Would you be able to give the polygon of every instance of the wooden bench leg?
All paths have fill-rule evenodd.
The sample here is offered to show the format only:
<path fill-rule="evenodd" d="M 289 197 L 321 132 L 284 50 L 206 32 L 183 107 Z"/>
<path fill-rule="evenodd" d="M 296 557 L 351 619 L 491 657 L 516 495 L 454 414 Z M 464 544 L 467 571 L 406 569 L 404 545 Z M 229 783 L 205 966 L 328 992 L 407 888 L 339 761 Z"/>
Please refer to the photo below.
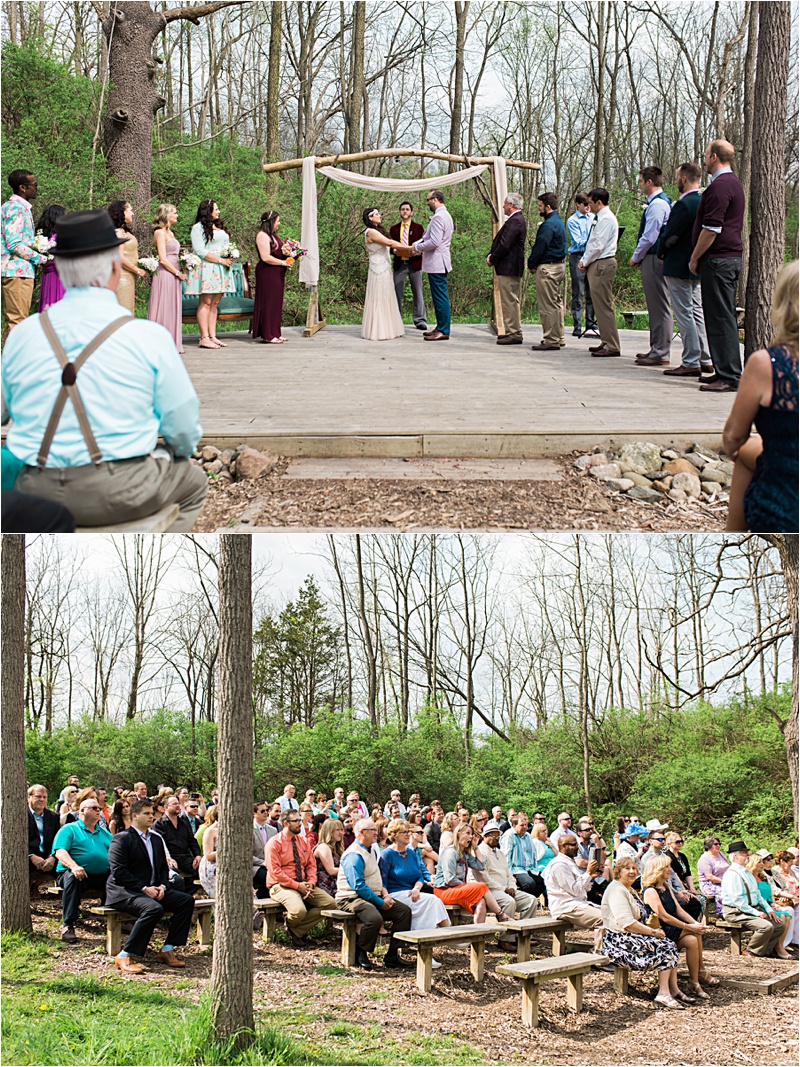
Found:
<path fill-rule="evenodd" d="M 565 954 L 566 950 L 566 931 L 562 929 L 552 933 L 552 954 L 557 957 Z"/>
<path fill-rule="evenodd" d="M 421 992 L 425 993 L 429 993 L 431 989 L 432 979 L 432 969 L 433 947 L 420 944 L 417 947 L 417 966 L 416 983 Z"/>
<path fill-rule="evenodd" d="M 567 977 L 567 1005 L 568 1009 L 576 1013 L 580 1012 L 582 1008 L 583 994 L 583 974 L 575 974 Z"/>
<path fill-rule="evenodd" d="M 517 962 L 522 963 L 530 961 L 531 952 L 531 931 L 519 931 L 517 937 Z"/>
<path fill-rule="evenodd" d="M 473 977 L 476 982 L 481 982 L 484 977 L 484 951 L 485 945 L 483 940 L 470 943 L 470 970 Z"/>
<path fill-rule="evenodd" d="M 630 973 L 628 968 L 616 965 L 614 969 L 614 978 L 613 982 L 615 991 L 625 995 L 628 993 L 629 974 Z"/>
<path fill-rule="evenodd" d="M 737 956 L 741 956 L 742 952 L 742 929 L 730 929 L 730 946 L 729 950 L 732 955 Z"/>
<path fill-rule="evenodd" d="M 108 954 L 113 957 L 117 956 L 121 950 L 122 946 L 122 926 L 123 918 L 121 913 L 106 914 L 106 944 Z"/>
<path fill-rule="evenodd" d="M 538 1024 L 539 984 L 530 979 L 522 981 L 522 1019 L 525 1026 L 535 1028 Z"/>
<path fill-rule="evenodd" d="M 202 911 L 197 914 L 197 933 L 199 944 L 201 948 L 208 948 L 212 946 L 211 927 L 211 909 Z"/>
<path fill-rule="evenodd" d="M 276 930 L 277 917 L 275 911 L 270 911 L 262 913 L 262 940 L 266 943 L 271 942 Z"/>
<path fill-rule="evenodd" d="M 343 967 L 348 968 L 354 967 L 356 962 L 357 922 L 355 916 L 351 919 L 343 920 L 342 931 L 341 962 Z"/>

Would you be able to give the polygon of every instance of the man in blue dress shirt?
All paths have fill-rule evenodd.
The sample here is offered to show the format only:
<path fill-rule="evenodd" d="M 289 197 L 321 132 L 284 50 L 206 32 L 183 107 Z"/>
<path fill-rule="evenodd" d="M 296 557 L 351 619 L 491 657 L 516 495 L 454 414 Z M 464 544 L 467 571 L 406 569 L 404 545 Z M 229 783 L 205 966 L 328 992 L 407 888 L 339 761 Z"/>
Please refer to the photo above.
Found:
<path fill-rule="evenodd" d="M 575 198 L 576 211 L 566 221 L 567 231 L 569 236 L 568 257 L 571 285 L 571 312 L 573 320 L 573 336 L 578 337 L 584 336 L 599 338 L 591 296 L 588 279 L 578 268 L 592 228 L 593 216 L 590 209 L 587 195 L 579 192 Z M 582 331 L 582 309 L 585 301 L 586 330 Z"/>
<path fill-rule="evenodd" d="M 639 182 L 640 190 L 647 198 L 646 206 L 641 218 L 636 247 L 630 261 L 630 266 L 641 268 L 643 289 L 649 317 L 649 352 L 637 353 L 635 361 L 637 365 L 656 366 L 670 363 L 670 349 L 673 332 L 673 314 L 665 281 L 662 262 L 656 255 L 659 236 L 670 215 L 671 201 L 663 190 L 663 174 L 660 168 L 652 165 L 641 169 Z"/>
<path fill-rule="evenodd" d="M 33 315 L 14 329 L 3 352 L 3 394 L 12 422 L 6 445 L 23 467 L 15 488 L 67 506 L 79 526 L 91 527 L 136 520 L 177 502 L 180 512 L 170 532 L 191 531 L 208 489 L 204 471 L 188 461 L 200 438 L 199 401 L 170 334 L 159 324 L 131 317 L 117 302 L 116 291 L 121 275 L 120 243 L 109 215 L 104 210 L 67 213 L 56 222 L 58 272 L 66 291 L 64 298 L 41 315 Z M 80 357 L 102 333 L 103 339 L 81 364 Z"/>

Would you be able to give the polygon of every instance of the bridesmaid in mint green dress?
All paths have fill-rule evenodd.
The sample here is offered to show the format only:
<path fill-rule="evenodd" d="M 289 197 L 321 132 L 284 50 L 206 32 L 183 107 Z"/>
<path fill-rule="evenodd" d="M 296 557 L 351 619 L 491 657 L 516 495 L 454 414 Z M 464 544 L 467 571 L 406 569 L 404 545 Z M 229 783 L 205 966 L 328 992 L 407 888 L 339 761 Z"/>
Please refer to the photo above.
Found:
<path fill-rule="evenodd" d="M 232 242 L 220 219 L 220 213 L 217 203 L 212 200 L 202 200 L 198 208 L 196 222 L 191 231 L 192 250 L 201 258 L 201 266 L 191 272 L 184 291 L 186 295 L 197 295 L 199 299 L 197 318 L 200 331 L 200 348 L 213 349 L 228 346 L 216 338 L 216 327 L 219 302 L 224 294 L 234 292 L 235 288 L 231 270 L 232 259 L 222 257 L 222 250 Z"/>

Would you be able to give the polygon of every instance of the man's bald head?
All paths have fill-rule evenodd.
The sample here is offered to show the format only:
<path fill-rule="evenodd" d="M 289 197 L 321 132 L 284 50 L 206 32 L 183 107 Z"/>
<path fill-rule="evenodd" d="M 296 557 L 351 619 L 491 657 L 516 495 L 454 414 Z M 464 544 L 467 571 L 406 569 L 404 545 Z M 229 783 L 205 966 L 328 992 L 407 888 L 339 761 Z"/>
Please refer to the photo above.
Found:
<path fill-rule="evenodd" d="M 735 150 L 733 145 L 728 141 L 724 139 L 717 139 L 712 142 L 709 147 L 709 153 L 714 154 L 723 165 L 731 165 L 735 157 Z"/>
<path fill-rule="evenodd" d="M 576 849 L 578 844 L 575 834 L 570 832 L 571 833 L 565 833 L 560 836 L 558 840 L 558 846 L 559 852 L 563 853 L 574 846 Z"/>

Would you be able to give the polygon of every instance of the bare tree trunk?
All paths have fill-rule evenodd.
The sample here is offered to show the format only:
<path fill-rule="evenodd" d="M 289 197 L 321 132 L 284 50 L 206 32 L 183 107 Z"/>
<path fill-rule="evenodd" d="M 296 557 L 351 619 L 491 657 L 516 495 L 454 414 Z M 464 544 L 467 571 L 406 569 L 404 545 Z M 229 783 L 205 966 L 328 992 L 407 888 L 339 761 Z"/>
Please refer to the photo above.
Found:
<path fill-rule="evenodd" d="M 361 535 L 355 534 L 355 540 L 358 586 L 358 606 L 359 618 L 366 658 L 368 689 L 367 701 L 370 723 L 374 728 L 377 724 L 377 655 L 366 609 L 365 586 L 363 568 Z"/>
<path fill-rule="evenodd" d="M 449 149 L 450 154 L 457 155 L 461 153 L 461 130 L 462 120 L 466 27 L 468 10 L 470 5 L 469 0 L 462 2 L 454 0 L 454 4 L 456 23 L 456 36 L 455 59 L 453 70 L 453 79 Z M 448 168 L 451 172 L 456 169 L 455 164 L 451 163 Z"/>
<path fill-rule="evenodd" d="M 752 145 L 753 119 L 755 103 L 755 74 L 758 36 L 759 4 L 753 0 L 748 1 L 748 37 L 744 71 L 743 104 L 743 137 L 740 158 L 739 175 L 746 199 L 746 205 L 742 235 L 743 248 L 742 265 L 739 281 L 739 300 L 743 303 L 746 295 L 749 266 L 750 227 L 749 220 L 750 193 L 752 166 Z"/>
<path fill-rule="evenodd" d="M 270 36 L 267 97 L 267 129 L 266 152 L 268 161 L 274 161 L 280 159 L 279 124 L 279 103 L 282 23 L 282 4 L 270 4 Z"/>
<path fill-rule="evenodd" d="M 28 872 L 24 709 L 25 667 L 25 539 L 23 535 L 3 534 L 2 539 L 2 631 L 2 701 L 0 709 L 0 781 L 2 785 L 2 805 L 0 809 L 0 841 L 2 848 L 2 863 L 0 867 L 0 927 L 4 931 L 32 931 Z"/>
<path fill-rule="evenodd" d="M 252 851 L 251 806 L 254 793 L 253 754 L 251 537 L 226 533 L 219 538 L 219 614 L 220 654 L 218 726 L 218 779 L 220 794 L 215 931 L 212 971 L 214 1035 L 217 1040 L 233 1039 L 237 1048 L 244 1048 L 254 1037 L 252 915 Z"/>
<path fill-rule="evenodd" d="M 753 118 L 753 138 L 751 211 L 757 225 L 751 237 L 748 281 L 745 306 L 745 358 L 752 352 L 769 344 L 772 333 L 770 312 L 777 271 L 784 261 L 786 209 L 784 146 L 788 87 L 788 68 L 791 33 L 791 4 L 786 0 L 774 0 L 759 7 L 759 29 L 755 97 L 758 102 Z"/>
<path fill-rule="evenodd" d="M 361 151 L 363 146 L 362 129 L 365 87 L 365 74 L 364 70 L 365 58 L 366 0 L 357 0 L 353 4 L 353 13 L 351 37 L 351 71 L 349 100 L 347 112 L 346 151 L 356 152 Z M 363 164 L 353 169 L 364 172 Z"/>

